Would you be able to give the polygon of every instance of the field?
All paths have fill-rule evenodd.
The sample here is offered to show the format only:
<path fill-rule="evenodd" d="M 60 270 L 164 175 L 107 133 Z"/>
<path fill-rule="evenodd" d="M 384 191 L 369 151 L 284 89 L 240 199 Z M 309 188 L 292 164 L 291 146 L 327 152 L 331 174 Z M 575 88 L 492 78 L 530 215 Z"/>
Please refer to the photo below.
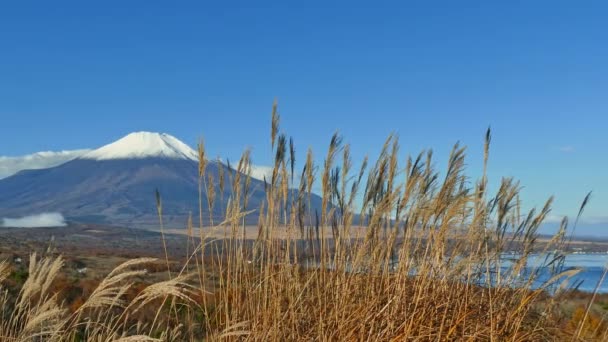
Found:
<path fill-rule="evenodd" d="M 235 168 L 238 172 L 221 184 L 231 189 L 232 197 L 224 209 L 226 219 L 222 222 L 208 223 L 207 216 L 216 199 L 205 170 L 207 160 L 203 143 L 199 145 L 200 210 L 182 230 L 164 226 L 162 194 L 157 193 L 158 232 L 99 226 L 75 225 L 58 229 L 2 230 L 0 252 L 5 262 L 0 265 L 0 280 L 4 283 L 0 335 L 4 341 L 82 341 L 271 340 L 275 341 L 320 340 L 426 341 L 461 340 L 503 341 L 606 340 L 608 335 L 606 296 L 573 292 L 568 287 L 568 281 L 578 270 L 562 268 L 564 257 L 574 246 L 568 231 L 577 223 L 564 220 L 556 236 L 542 238 L 537 231 L 550 211 L 551 199 L 541 208 L 523 211 L 519 198 L 520 185 L 514 179 L 503 179 L 497 193 L 489 194 L 485 168 L 482 177 L 473 183 L 465 173 L 465 148 L 455 145 L 444 174 L 433 170 L 432 152 L 425 152 L 400 162 L 398 138 L 388 137 L 376 162 L 366 161 L 354 169 L 348 145 L 337 135 L 332 137 L 322 165 L 315 165 L 312 151 L 308 151 L 301 174 L 295 175 L 295 148 L 281 132 L 275 106 L 271 128 L 271 145 L 276 157 L 272 178 L 267 180 L 265 204 L 257 210 L 260 223 L 254 227 L 243 224 L 248 194 L 250 155 L 247 150 Z M 536 272 L 520 276 L 530 255 L 543 251 L 548 257 Z M 313 212 L 308 203 L 313 184 L 321 185 L 322 208 Z M 519 254 L 509 271 L 500 267 L 503 254 L 515 251 Z M 543 268 L 553 275 L 540 286 L 533 286 Z M 490 131 L 485 138 L 485 166 L 489 159 Z M 599 242 L 592 245 L 599 249 L 606 247 Z M 356 219 L 366 223 L 355 227 Z M 288 188 L 298 188 L 297 196 Z"/>

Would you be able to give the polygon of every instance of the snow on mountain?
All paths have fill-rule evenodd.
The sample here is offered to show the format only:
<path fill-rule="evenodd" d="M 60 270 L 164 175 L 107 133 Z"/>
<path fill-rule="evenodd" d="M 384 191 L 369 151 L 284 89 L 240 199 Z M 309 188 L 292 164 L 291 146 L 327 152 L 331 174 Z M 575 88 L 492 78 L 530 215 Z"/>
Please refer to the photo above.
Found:
<path fill-rule="evenodd" d="M 178 159 L 188 159 L 198 161 L 197 153 L 190 147 L 173 136 L 164 133 L 142 132 L 134 132 L 112 143 L 90 152 L 82 156 L 81 159 L 105 160 L 120 159 L 138 159 L 156 157 Z"/>
<path fill-rule="evenodd" d="M 49 216 L 39 216 L 40 213 L 61 213 L 67 221 L 110 224 L 128 227 L 157 227 L 158 221 L 154 191 L 158 189 L 163 199 L 163 219 L 166 224 L 178 227 L 183 226 L 192 212 L 197 212 L 200 198 L 198 191 L 199 180 L 197 154 L 192 148 L 170 135 L 157 133 L 137 132 L 128 135 L 110 144 L 91 151 L 86 150 L 75 152 L 45 152 L 23 157 L 18 160 L 38 160 L 51 158 L 56 166 L 35 170 L 24 170 L 10 177 L 0 180 L 0 218 L 9 218 L 0 222 L 6 225 L 30 226 L 47 224 Z M 255 179 L 251 181 L 247 210 L 256 210 L 266 198 L 264 183 L 260 181 L 273 170 L 267 167 L 252 166 L 252 174 Z M 220 162 L 209 162 L 205 171 L 217 181 L 208 185 L 215 187 L 216 194 L 222 191 L 218 182 L 220 172 L 235 172 Z M 224 202 L 217 202 L 209 215 L 218 220 L 224 220 L 223 210 L 233 194 L 228 186 L 219 198 Z M 310 207 L 321 208 L 321 200 L 316 194 Z M 257 222 L 257 215 L 253 213 L 247 217 L 248 224 Z M 57 155 L 72 159 L 63 163 L 57 160 Z M 23 168 L 32 169 L 32 162 Z M 20 217 L 21 222 L 9 219 Z M 11 170 L 17 169 L 16 165 L 12 165 Z M 203 208 L 207 208 L 207 204 L 203 202 Z"/>
<path fill-rule="evenodd" d="M 77 158 L 93 160 L 134 159 L 141 159 L 151 157 L 156 157 L 176 159 L 185 159 L 198 162 L 198 156 L 196 151 L 178 139 L 168 134 L 148 132 L 134 132 L 112 143 L 95 150 L 84 149 L 54 152 L 48 151 L 14 157 L 6 157 L 0 156 L 0 179 L 8 177 L 22 170 L 44 169 L 57 166 Z M 252 165 L 251 171 L 252 177 L 259 180 L 270 179 L 272 174 L 272 167 L 257 165 Z"/>
<path fill-rule="evenodd" d="M 43 169 L 56 166 L 79 157 L 92 150 L 87 149 L 83 149 L 79 150 L 63 151 L 55 152 L 47 151 L 21 156 L 12 157 L 0 156 L 0 179 L 8 177 L 22 170 L 31 169 Z"/>

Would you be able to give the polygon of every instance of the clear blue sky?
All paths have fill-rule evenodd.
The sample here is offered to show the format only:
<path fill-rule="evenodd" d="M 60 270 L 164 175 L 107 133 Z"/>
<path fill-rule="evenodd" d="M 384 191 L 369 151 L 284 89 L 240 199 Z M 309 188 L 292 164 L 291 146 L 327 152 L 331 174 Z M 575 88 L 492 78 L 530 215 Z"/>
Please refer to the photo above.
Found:
<path fill-rule="evenodd" d="M 236 158 L 246 146 L 253 148 L 256 164 L 269 163 L 269 115 L 272 99 L 279 98 L 283 129 L 294 137 L 300 157 L 309 145 L 321 157 L 332 133 L 338 128 L 352 146 L 355 158 L 376 153 L 386 136 L 393 131 L 400 134 L 403 154 L 433 147 L 441 167 L 452 144 L 458 140 L 470 147 L 471 175 L 479 174 L 483 132 L 491 124 L 494 135 L 490 173 L 492 177 L 511 176 L 521 179 L 528 205 L 540 205 L 551 193 L 557 196 L 554 215 L 573 214 L 587 191 L 595 190 L 587 215 L 589 222 L 608 222 L 608 43 L 608 5 L 603 1 L 442 1 L 398 2 L 371 7 L 350 1 L 327 6 L 326 2 L 299 2 L 300 6 L 254 2 L 229 2 L 234 7 L 219 7 L 203 1 L 191 2 L 121 1 L 13 1 L 0 4 L 0 155 L 18 155 L 43 150 L 62 150 L 102 146 L 132 131 L 144 130 L 168 132 L 191 144 L 203 135 L 213 155 Z M 588 232 L 608 231 L 608 225 L 595 225 Z"/>

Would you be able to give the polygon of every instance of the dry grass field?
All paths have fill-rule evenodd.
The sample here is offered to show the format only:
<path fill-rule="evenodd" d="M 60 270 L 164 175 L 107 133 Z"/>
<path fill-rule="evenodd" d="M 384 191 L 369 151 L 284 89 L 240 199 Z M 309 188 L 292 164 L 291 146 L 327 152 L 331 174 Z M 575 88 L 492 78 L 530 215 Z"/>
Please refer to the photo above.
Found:
<path fill-rule="evenodd" d="M 12 259 L 0 264 L 0 281 L 3 285 L 0 337 L 3 341 L 194 341 L 205 340 L 300 341 L 516 341 L 607 340 L 608 334 L 602 295 L 580 295 L 568 290 L 567 281 L 578 271 L 562 267 L 569 243 L 569 228 L 577 223 L 564 220 L 558 233 L 539 245 L 538 230 L 550 211 L 551 198 L 543 207 L 524 212 L 519 200 L 520 185 L 514 179 L 503 178 L 497 193 L 489 193 L 485 169 L 489 158 L 490 132 L 486 135 L 483 177 L 473 182 L 465 174 L 465 148 L 455 145 L 444 173 L 434 171 L 431 151 L 400 161 L 398 138 L 389 136 L 375 161 L 366 160 L 356 169 L 351 159 L 349 148 L 338 135 L 332 137 L 322 165 L 314 165 L 313 151 L 308 151 L 298 183 L 293 182 L 295 150 L 286 135 L 281 133 L 275 104 L 272 115 L 271 144 L 275 157 L 273 174 L 266 184 L 267 199 L 259 211 L 259 224 L 253 228 L 243 225 L 248 192 L 250 155 L 246 150 L 236 168 L 237 172 L 220 185 L 231 188 L 232 197 L 225 209 L 226 219 L 199 231 L 214 203 L 213 187 L 206 191 L 206 157 L 203 143 L 199 147 L 200 193 L 206 204 L 183 231 L 164 230 L 162 194 L 157 193 L 159 224 L 158 244 L 143 244 L 148 253 L 134 249 L 123 255 L 106 256 L 107 264 L 118 264 L 102 271 L 97 258 L 80 261 L 97 267 L 94 281 L 84 285 L 76 274 L 66 275 L 66 269 L 74 270 L 72 255 L 61 251 L 61 246 L 27 255 L 17 267 Z M 322 187 L 322 210 L 313 213 L 308 199 L 314 184 Z M 521 275 L 532 254 L 541 250 L 547 257 L 539 268 Z M 502 268 L 502 256 L 516 246 L 518 255 L 509 269 Z M 541 270 L 548 270 L 552 276 L 538 284 Z M 365 228 L 353 226 L 356 217 L 363 219 Z M 92 228 L 85 235 L 99 235 L 100 228 Z M 73 298 L 65 294 L 70 288 L 77 292 Z M 182 243 L 182 252 L 176 253 L 175 243 Z M 287 190 L 298 187 L 297 196 Z"/>

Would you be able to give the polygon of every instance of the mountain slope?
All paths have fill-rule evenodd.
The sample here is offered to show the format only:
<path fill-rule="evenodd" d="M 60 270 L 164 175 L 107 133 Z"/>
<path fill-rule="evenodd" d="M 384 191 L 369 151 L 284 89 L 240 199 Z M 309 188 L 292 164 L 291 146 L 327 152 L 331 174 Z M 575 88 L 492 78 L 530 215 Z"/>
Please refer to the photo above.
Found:
<path fill-rule="evenodd" d="M 198 186 L 198 164 L 195 151 L 177 139 L 166 134 L 140 132 L 131 134 L 115 142 L 61 165 L 46 169 L 24 171 L 0 181 L 0 217 L 16 217 L 46 212 L 60 212 L 69 220 L 73 221 L 144 227 L 158 227 L 158 219 L 156 210 L 155 189 L 159 190 L 162 197 L 164 220 L 167 226 L 184 227 L 190 212 L 197 218 L 199 205 Z M 213 184 L 217 195 L 213 213 L 216 223 L 221 217 L 231 192 L 227 183 L 222 197 L 218 184 Z M 249 209 L 257 209 L 265 197 L 263 182 L 252 178 Z M 209 162 L 206 172 L 218 181 L 220 168 L 224 171 L 227 180 L 237 172 L 218 162 Z M 203 207 L 206 218 L 208 213 L 205 193 L 203 196 Z M 257 214 L 252 214 L 247 219 L 249 223 L 257 222 Z M 320 202 L 317 196 L 313 196 L 313 207 Z"/>

